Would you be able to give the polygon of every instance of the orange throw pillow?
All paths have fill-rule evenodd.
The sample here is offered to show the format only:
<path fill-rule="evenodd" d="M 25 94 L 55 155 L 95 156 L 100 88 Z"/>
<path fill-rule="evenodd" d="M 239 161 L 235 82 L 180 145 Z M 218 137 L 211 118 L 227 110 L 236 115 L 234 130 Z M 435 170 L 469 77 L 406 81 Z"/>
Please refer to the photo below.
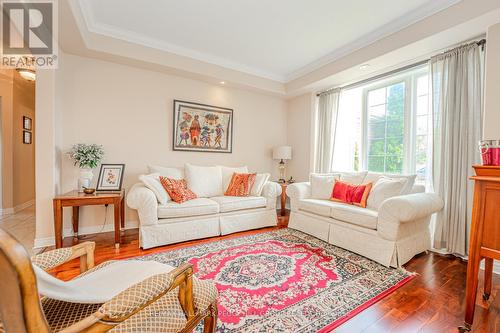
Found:
<path fill-rule="evenodd" d="M 179 203 L 183 203 L 183 202 L 197 198 L 197 195 L 187 187 L 187 183 L 185 179 L 179 180 L 160 176 L 159 178 L 162 185 L 165 189 L 174 202 Z"/>
<path fill-rule="evenodd" d="M 250 173 L 233 173 L 230 183 L 224 195 L 227 196 L 237 196 L 242 197 L 249 196 L 251 190 L 255 182 L 256 178 L 256 173 L 248 174 Z"/>
<path fill-rule="evenodd" d="M 358 185 L 345 182 L 341 181 L 336 181 L 332 193 L 331 200 L 356 205 L 361 207 L 366 208 L 367 203 L 367 199 L 372 187 L 372 182 L 367 183 Z"/>

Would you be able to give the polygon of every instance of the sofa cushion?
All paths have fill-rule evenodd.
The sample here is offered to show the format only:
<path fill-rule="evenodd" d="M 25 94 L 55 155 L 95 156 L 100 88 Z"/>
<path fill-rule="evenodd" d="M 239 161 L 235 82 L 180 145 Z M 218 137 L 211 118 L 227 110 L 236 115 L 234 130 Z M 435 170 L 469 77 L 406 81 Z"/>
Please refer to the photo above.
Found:
<path fill-rule="evenodd" d="M 185 173 L 188 186 L 198 197 L 203 198 L 207 198 L 215 196 L 219 196 L 223 195 L 223 191 L 222 174 L 220 166 L 213 166 L 209 167 L 205 166 L 198 166 L 186 163 L 185 168 Z"/>
<path fill-rule="evenodd" d="M 159 179 L 160 176 L 159 173 L 152 173 L 154 174 L 142 175 L 139 176 L 139 180 L 149 189 L 154 193 L 160 205 L 167 204 L 170 199 L 171 199 L 167 192 L 161 183 Z"/>
<path fill-rule="evenodd" d="M 381 204 L 387 199 L 396 196 L 400 195 L 409 180 L 406 178 L 392 178 L 381 176 L 374 185 L 370 194 L 367 201 L 367 208 L 378 211 Z"/>
<path fill-rule="evenodd" d="M 183 179 L 184 177 L 184 169 L 182 168 L 165 167 L 152 165 L 148 165 L 148 169 L 150 173 L 157 173 L 161 176 L 174 179 Z"/>
<path fill-rule="evenodd" d="M 248 173 L 239 174 L 241 173 L 234 173 L 232 177 L 231 181 L 227 189 L 224 194 L 226 196 L 233 196 L 246 197 L 250 195 L 251 189 L 255 183 L 256 175 L 255 173 L 250 174 Z"/>
<path fill-rule="evenodd" d="M 256 197 L 252 196 L 246 197 L 222 196 L 217 197 L 212 197 L 209 199 L 218 203 L 220 208 L 220 212 L 227 212 L 247 209 L 260 208 L 266 207 L 267 202 L 265 197 Z"/>
<path fill-rule="evenodd" d="M 222 184 L 224 193 L 227 190 L 232 178 L 233 174 L 236 173 L 248 173 L 248 167 L 246 166 L 238 167 L 234 167 L 218 166 L 221 168 L 222 178 Z"/>
<path fill-rule="evenodd" d="M 340 180 L 346 182 L 353 184 L 362 184 L 360 183 L 366 182 L 365 178 L 367 174 L 367 171 L 362 171 L 360 172 L 333 172 L 336 173 L 340 173 Z"/>
<path fill-rule="evenodd" d="M 258 173 L 256 176 L 255 182 L 251 189 L 250 196 L 261 196 L 264 186 L 269 179 L 271 174 L 267 173 Z"/>
<path fill-rule="evenodd" d="M 172 201 L 169 202 L 165 205 L 158 205 L 158 219 L 184 217 L 204 215 L 215 214 L 219 212 L 219 207 L 218 203 L 214 201 L 207 198 L 198 198 L 178 204 Z"/>
<path fill-rule="evenodd" d="M 327 217 L 330 217 L 331 213 L 331 208 L 337 204 L 329 200 L 315 199 L 303 199 L 298 201 L 298 206 L 299 210 L 302 210 L 311 213 Z"/>
<path fill-rule="evenodd" d="M 340 174 L 316 174 L 314 173 L 310 175 L 311 191 L 311 198 L 316 199 L 331 199 L 332 193 L 334 187 L 335 181 L 340 179 Z"/>
<path fill-rule="evenodd" d="M 370 181 L 374 183 L 374 184 L 382 177 L 387 177 L 395 179 L 405 179 L 408 181 L 402 189 L 400 195 L 403 195 L 412 193 L 412 189 L 414 185 L 416 178 L 416 174 L 410 175 L 392 174 L 386 173 L 368 172 L 366 176 L 364 181 L 366 182 Z"/>
<path fill-rule="evenodd" d="M 335 203 L 331 209 L 331 217 L 337 220 L 345 222 L 363 227 L 376 230 L 377 229 L 378 213 L 375 211 L 369 209 L 347 204 Z"/>

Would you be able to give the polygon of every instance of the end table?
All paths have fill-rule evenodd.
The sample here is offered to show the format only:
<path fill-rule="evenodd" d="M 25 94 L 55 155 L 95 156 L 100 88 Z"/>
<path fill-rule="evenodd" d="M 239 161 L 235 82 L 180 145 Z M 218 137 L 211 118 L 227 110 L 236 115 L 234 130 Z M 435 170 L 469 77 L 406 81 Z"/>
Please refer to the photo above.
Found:
<path fill-rule="evenodd" d="M 276 182 L 281 186 L 282 190 L 281 196 L 280 199 L 281 205 L 280 214 L 281 216 L 285 216 L 286 214 L 286 190 L 288 183 L 286 182 L 278 182 L 280 181 Z"/>
<path fill-rule="evenodd" d="M 79 206 L 98 205 L 105 205 L 112 204 L 114 207 L 114 222 L 115 244 L 115 248 L 119 248 L 120 244 L 120 226 L 124 228 L 124 215 L 125 205 L 124 200 L 126 191 L 122 190 L 118 192 L 97 192 L 93 194 L 87 194 L 76 191 L 72 191 L 58 196 L 53 199 L 55 239 L 56 243 L 56 248 L 62 248 L 63 207 L 73 207 L 73 212 L 72 221 L 73 231 L 76 235 L 78 234 L 79 212 Z"/>

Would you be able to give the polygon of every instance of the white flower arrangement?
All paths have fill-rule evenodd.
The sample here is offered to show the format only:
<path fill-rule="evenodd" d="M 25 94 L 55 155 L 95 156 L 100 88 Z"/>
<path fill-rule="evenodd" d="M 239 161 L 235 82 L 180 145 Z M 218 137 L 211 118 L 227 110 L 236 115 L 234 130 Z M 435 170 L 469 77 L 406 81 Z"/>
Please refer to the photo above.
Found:
<path fill-rule="evenodd" d="M 77 165 L 81 168 L 94 168 L 98 166 L 104 155 L 104 151 L 102 145 L 92 144 L 75 144 L 72 148 L 68 153 L 69 157 L 74 161 L 74 165 L 77 166 Z"/>

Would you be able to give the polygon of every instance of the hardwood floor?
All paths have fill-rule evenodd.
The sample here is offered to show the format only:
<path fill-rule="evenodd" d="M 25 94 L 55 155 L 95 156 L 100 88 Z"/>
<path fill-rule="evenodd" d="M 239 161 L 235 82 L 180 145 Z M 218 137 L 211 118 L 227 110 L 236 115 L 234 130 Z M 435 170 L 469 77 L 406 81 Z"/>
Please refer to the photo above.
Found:
<path fill-rule="evenodd" d="M 445 256 L 433 253 L 419 255 L 411 260 L 405 267 L 408 271 L 419 273 L 417 277 L 388 296 L 351 319 L 335 330 L 335 332 L 346 333 L 367 332 L 371 333 L 400 332 L 408 333 L 417 332 L 434 332 L 438 333 L 457 332 L 457 327 L 463 323 L 466 268 L 466 262 L 451 256 Z M 78 239 L 70 238 L 65 238 L 63 243 L 65 247 L 86 240 L 96 241 L 95 259 L 97 264 L 107 260 L 129 258 L 142 255 L 176 249 L 197 244 L 246 235 L 272 230 L 277 228 L 264 228 L 225 236 L 187 242 L 142 251 L 138 246 L 138 230 L 128 230 L 123 232 L 121 249 L 114 249 L 114 236 L 112 232 L 95 235 L 83 236 Z M 494 275 L 492 293 L 488 301 L 482 300 L 482 270 L 479 289 L 479 294 L 477 298 L 473 332 L 481 333 L 485 332 L 490 333 L 500 332 L 500 275 Z M 52 272 L 60 279 L 67 280 L 79 274 L 79 264 L 77 260 L 61 266 Z M 287 217 L 280 218 L 279 228 L 287 225 Z"/>

